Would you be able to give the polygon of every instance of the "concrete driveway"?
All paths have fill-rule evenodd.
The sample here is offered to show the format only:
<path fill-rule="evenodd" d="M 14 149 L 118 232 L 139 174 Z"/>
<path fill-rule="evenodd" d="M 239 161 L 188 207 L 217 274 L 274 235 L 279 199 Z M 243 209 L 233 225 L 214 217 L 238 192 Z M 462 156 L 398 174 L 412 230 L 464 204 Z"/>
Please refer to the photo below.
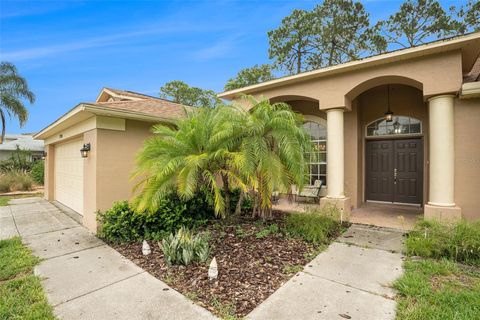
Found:
<path fill-rule="evenodd" d="M 49 303 L 54 306 L 55 314 L 62 319 L 113 319 L 216 319 L 211 313 L 190 301 L 185 297 L 128 260 L 100 240 L 52 204 L 40 198 L 24 198 L 10 201 L 10 206 L 0 207 L 0 238 L 4 239 L 18 235 L 22 237 L 23 242 L 30 247 L 35 255 L 44 259 L 35 269 L 35 273 L 41 277 Z"/>

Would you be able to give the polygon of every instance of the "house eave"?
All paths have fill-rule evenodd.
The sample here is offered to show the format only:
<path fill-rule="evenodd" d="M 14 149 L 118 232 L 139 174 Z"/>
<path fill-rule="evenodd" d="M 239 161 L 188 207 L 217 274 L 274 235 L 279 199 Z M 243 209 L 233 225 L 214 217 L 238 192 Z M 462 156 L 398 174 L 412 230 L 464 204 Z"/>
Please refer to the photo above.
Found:
<path fill-rule="evenodd" d="M 478 32 L 467 35 L 410 48 L 377 55 L 360 60 L 348 62 L 343 64 L 311 71 L 299 74 L 276 79 L 262 83 L 220 93 L 216 96 L 223 99 L 231 100 L 243 94 L 250 94 L 256 92 L 317 78 L 325 77 L 371 67 L 378 66 L 404 60 L 412 59 L 434 54 L 457 50 L 464 50 L 463 55 L 463 59 L 464 69 L 471 68 L 478 56 L 478 52 L 480 49 L 480 32 Z"/>
<path fill-rule="evenodd" d="M 41 131 L 34 135 L 34 139 L 44 140 L 61 131 L 93 116 L 104 116 L 155 123 L 173 123 L 175 119 L 166 118 L 133 111 L 119 110 L 86 103 L 81 103 L 70 110 L 51 124 L 43 129 Z"/>

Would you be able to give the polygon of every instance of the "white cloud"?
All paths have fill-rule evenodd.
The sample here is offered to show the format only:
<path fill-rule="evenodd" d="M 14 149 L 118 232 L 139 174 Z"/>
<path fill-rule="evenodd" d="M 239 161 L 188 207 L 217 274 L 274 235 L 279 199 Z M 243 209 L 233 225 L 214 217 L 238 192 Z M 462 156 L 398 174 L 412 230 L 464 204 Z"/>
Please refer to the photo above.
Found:
<path fill-rule="evenodd" d="M 102 36 L 85 39 L 72 42 L 68 42 L 60 44 L 55 44 L 36 47 L 31 48 L 4 52 L 0 52 L 0 56 L 2 60 L 16 61 L 25 60 L 29 60 L 51 56 L 54 56 L 74 51 L 103 47 L 113 46 L 123 43 L 126 39 L 139 38 L 146 36 L 187 32 L 189 33 L 206 31 L 194 24 L 184 23 L 180 25 L 179 24 L 167 26 L 146 26 L 134 30 Z"/>
<path fill-rule="evenodd" d="M 233 35 L 226 38 L 222 39 L 206 47 L 197 50 L 192 53 L 192 58 L 196 60 L 207 60 L 224 57 L 232 52 L 236 46 L 241 36 L 239 35 Z"/>

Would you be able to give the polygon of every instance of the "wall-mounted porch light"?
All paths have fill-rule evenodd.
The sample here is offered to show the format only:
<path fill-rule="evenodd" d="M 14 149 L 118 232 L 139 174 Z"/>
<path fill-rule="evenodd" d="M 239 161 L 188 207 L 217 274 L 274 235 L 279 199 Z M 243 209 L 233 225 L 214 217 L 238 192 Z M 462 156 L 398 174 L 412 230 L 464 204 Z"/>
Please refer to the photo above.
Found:
<path fill-rule="evenodd" d="M 47 152 L 45 151 L 43 151 L 42 158 L 42 160 L 45 160 L 47 156 Z"/>
<path fill-rule="evenodd" d="M 390 86 L 388 83 L 387 88 L 387 110 L 384 115 L 385 115 L 385 118 L 386 122 L 392 122 L 393 120 L 393 113 L 390 109 Z"/>
<path fill-rule="evenodd" d="M 85 143 L 87 144 L 84 144 L 82 148 L 80 150 L 82 158 L 87 158 L 88 156 L 89 151 L 91 150 L 91 146 L 90 143 Z"/>

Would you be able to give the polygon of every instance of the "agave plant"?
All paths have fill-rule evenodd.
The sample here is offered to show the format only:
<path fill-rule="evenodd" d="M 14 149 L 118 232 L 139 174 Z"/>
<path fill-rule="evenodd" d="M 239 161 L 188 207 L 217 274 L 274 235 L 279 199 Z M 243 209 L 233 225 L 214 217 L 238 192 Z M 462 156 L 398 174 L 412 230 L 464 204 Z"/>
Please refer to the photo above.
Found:
<path fill-rule="evenodd" d="M 204 233 L 198 233 L 196 234 L 191 230 L 185 227 L 181 227 L 175 234 L 171 234 L 162 241 L 159 245 L 164 255 L 165 262 L 170 265 L 176 264 L 187 265 L 195 261 L 202 262 L 206 262 L 210 254 L 210 247 L 208 241 L 208 235 Z"/>

